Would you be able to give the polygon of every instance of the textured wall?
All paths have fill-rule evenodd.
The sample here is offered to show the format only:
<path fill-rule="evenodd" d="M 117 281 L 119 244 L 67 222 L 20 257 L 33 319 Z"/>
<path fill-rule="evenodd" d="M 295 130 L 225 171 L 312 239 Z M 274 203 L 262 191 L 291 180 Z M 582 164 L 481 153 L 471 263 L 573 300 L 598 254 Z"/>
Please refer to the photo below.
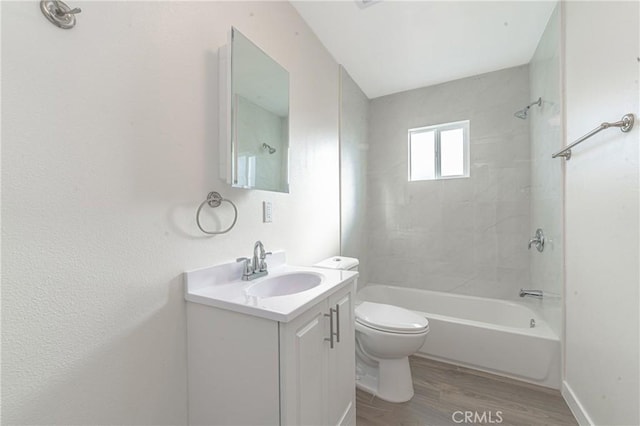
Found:
<path fill-rule="evenodd" d="M 368 268 L 367 264 L 368 250 L 367 246 L 368 238 L 366 223 L 367 212 L 366 208 L 367 196 L 367 159 L 369 147 L 367 138 L 368 126 L 369 99 L 341 66 L 340 75 L 340 112 L 341 192 L 341 255 L 359 258 L 360 262 L 360 272 L 359 285 L 366 284 L 368 280 Z"/>
<path fill-rule="evenodd" d="M 530 64 L 530 88 L 532 101 L 540 97 L 544 100 L 540 108 L 534 107 L 529 115 L 531 144 L 531 236 L 538 227 L 543 229 L 545 237 L 545 250 L 541 253 L 534 249 L 530 250 L 531 274 L 531 288 L 544 290 L 545 297 L 541 300 L 528 299 L 530 303 L 540 304 L 550 325 L 559 336 L 562 334 L 562 302 L 561 298 L 563 291 L 563 218 L 562 214 L 563 202 L 563 178 L 562 161 L 551 158 L 551 154 L 559 150 L 562 145 L 562 112 L 560 78 L 560 7 L 557 6 L 549 21 Z"/>
<path fill-rule="evenodd" d="M 640 425 L 638 405 L 640 399 L 639 344 L 640 333 L 639 206 L 639 163 L 640 127 L 636 122 L 634 129 L 627 134 L 615 129 L 603 131 L 574 149 L 572 159 L 565 164 L 566 182 L 565 194 L 566 260 L 566 296 L 565 395 L 570 395 L 581 404 L 588 419 L 581 419 L 599 425 Z M 640 4 L 636 2 L 565 2 L 565 44 L 566 141 L 570 143 L 603 122 L 619 120 L 626 113 L 640 114 L 638 71 L 640 52 Z M 604 57 L 596 52 L 607 52 Z"/>
<path fill-rule="evenodd" d="M 287 249 L 292 263 L 309 264 L 339 252 L 338 67 L 288 2 L 73 2 L 82 9 L 76 29 L 65 31 L 53 26 L 41 15 L 38 2 L 26 2 L 2 2 L 2 421 L 7 424 L 186 424 L 186 343 L 182 272 L 249 254 L 254 242 L 261 238 L 268 250 Z M 232 24 L 289 70 L 291 79 L 291 195 L 232 189 L 219 180 L 217 50 L 225 41 Z M 194 219 L 195 209 L 213 188 L 235 201 L 240 211 L 237 226 L 228 234 L 209 238 L 198 231 Z M 231 220 L 229 207 L 206 212 L 209 227 L 224 226 Z M 261 224 L 261 202 L 266 199 L 274 202 L 274 223 Z"/>
<path fill-rule="evenodd" d="M 528 66 L 524 65 L 443 84 L 377 98 L 371 101 L 369 138 L 368 213 L 370 282 L 501 298 L 514 298 L 519 288 L 529 284 L 529 261 L 526 244 L 530 235 L 529 222 L 530 154 L 528 121 L 515 118 L 512 114 L 530 102 Z M 430 181 L 407 182 L 407 130 L 411 128 L 470 119 L 471 178 Z"/>

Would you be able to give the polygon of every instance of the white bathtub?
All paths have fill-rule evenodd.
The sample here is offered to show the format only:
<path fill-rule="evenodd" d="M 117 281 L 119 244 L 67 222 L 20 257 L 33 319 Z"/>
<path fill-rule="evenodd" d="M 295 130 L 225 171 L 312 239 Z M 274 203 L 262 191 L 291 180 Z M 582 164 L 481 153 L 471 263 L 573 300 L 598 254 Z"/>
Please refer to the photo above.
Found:
<path fill-rule="evenodd" d="M 424 345 L 417 354 L 429 358 L 493 373 L 556 389 L 561 389 L 561 369 L 560 342 L 558 337 L 540 315 L 528 307 L 514 302 L 440 292 L 374 284 L 370 284 L 358 292 L 358 300 L 396 305 L 419 313 L 429 319 L 430 331 Z M 532 318 L 535 322 L 535 327 L 530 327 Z"/>

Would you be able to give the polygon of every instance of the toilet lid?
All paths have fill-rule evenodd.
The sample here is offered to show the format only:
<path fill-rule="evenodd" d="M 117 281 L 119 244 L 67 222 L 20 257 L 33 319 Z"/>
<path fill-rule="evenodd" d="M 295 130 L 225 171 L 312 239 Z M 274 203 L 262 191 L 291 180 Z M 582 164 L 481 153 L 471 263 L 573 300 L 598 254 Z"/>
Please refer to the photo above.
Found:
<path fill-rule="evenodd" d="M 428 326 L 428 320 L 412 311 L 395 306 L 370 302 L 363 302 L 355 308 L 356 321 L 362 324 L 383 331 L 409 333 L 419 333 L 424 331 Z"/>

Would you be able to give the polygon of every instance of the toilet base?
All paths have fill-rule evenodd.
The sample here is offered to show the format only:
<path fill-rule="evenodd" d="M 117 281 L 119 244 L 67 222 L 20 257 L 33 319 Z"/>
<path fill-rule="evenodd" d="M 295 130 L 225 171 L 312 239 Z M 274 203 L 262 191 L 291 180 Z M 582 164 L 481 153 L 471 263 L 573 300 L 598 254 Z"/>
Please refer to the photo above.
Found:
<path fill-rule="evenodd" d="M 357 358 L 356 361 L 356 387 L 374 395 L 379 398 L 391 402 L 398 403 L 407 402 L 413 397 L 414 393 L 413 385 L 408 357 L 394 359 L 377 359 L 377 366 L 371 366 Z"/>

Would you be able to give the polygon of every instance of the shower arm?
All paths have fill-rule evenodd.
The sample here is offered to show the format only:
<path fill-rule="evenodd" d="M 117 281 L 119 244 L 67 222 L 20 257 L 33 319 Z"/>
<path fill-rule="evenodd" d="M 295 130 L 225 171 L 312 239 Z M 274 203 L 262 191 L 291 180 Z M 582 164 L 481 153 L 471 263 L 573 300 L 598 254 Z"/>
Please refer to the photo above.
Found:
<path fill-rule="evenodd" d="M 542 103 L 542 100 L 540 96 L 537 101 L 533 102 L 527 106 L 529 107 L 527 108 L 531 108 L 530 107 L 537 104 L 540 107 Z"/>
<path fill-rule="evenodd" d="M 537 100 L 531 103 L 524 108 L 524 110 L 528 110 L 529 109 L 534 105 L 538 105 L 540 107 L 542 103 L 542 100 L 540 96 Z"/>
<path fill-rule="evenodd" d="M 542 104 L 542 100 L 539 96 L 538 100 L 531 103 L 521 110 L 515 112 L 514 114 L 517 118 L 526 119 L 529 110 L 533 105 L 537 105 L 540 107 Z"/>

